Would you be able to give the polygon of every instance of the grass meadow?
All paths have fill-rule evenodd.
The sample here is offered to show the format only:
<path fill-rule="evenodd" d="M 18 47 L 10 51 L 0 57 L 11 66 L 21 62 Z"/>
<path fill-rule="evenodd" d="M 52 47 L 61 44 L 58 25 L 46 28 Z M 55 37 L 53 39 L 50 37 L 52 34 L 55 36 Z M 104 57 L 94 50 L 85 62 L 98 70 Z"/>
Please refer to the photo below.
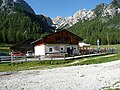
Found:
<path fill-rule="evenodd" d="M 120 53 L 116 53 L 118 54 L 114 54 L 103 56 L 98 56 L 82 58 L 74 60 L 58 60 L 54 61 L 56 60 L 52 61 L 53 60 L 49 61 L 39 61 L 25 62 L 9 63 L 0 63 L 0 72 L 13 71 L 20 71 L 25 70 L 40 69 L 50 69 L 60 67 L 74 66 L 81 65 L 96 64 L 102 63 L 109 62 L 117 60 L 120 60 Z M 109 48 L 113 48 L 113 47 L 117 48 L 118 51 L 120 51 L 120 46 L 119 44 L 117 45 L 109 45 Z M 0 49 L 9 51 L 9 47 L 7 44 L 4 48 L 3 45 L 0 45 Z M 107 46 L 106 45 L 102 45 L 101 48 L 107 48 Z M 98 46 L 92 46 L 90 47 L 94 47 L 94 48 Z"/>

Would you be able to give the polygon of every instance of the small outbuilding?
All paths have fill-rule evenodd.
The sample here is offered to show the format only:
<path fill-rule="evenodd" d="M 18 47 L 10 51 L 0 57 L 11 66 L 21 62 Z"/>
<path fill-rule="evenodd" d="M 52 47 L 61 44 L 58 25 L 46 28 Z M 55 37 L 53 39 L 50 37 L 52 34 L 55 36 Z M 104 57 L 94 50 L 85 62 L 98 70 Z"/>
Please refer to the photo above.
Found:
<path fill-rule="evenodd" d="M 88 44 L 81 42 L 83 43 L 79 43 L 80 51 L 81 54 L 88 54 L 90 50 L 90 44 Z"/>
<path fill-rule="evenodd" d="M 78 55 L 79 53 L 79 41 L 80 41 L 84 40 L 80 37 L 66 30 L 63 30 L 56 32 L 47 36 L 42 38 L 43 39 L 39 39 L 31 43 L 34 45 L 34 52 L 36 56 L 41 55 L 46 55 L 55 54 L 53 55 L 57 54 L 66 53 L 69 55 Z"/>
<path fill-rule="evenodd" d="M 12 52 L 16 51 L 20 51 L 22 53 L 26 53 L 28 51 L 33 51 L 34 48 L 31 44 L 31 42 L 36 41 L 32 38 L 29 38 L 16 44 L 10 47 L 10 51 L 14 51 Z"/>

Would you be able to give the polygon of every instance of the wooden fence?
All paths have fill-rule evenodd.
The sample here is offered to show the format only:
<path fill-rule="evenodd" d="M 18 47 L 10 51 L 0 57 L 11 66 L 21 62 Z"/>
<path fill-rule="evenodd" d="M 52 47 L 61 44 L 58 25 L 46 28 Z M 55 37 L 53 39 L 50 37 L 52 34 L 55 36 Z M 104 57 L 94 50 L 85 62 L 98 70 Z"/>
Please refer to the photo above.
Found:
<path fill-rule="evenodd" d="M 118 53 L 117 49 L 108 49 L 101 51 L 92 53 L 91 55 L 91 53 L 85 54 L 81 53 L 80 55 L 76 56 L 72 55 L 68 56 L 68 55 L 64 53 L 65 54 L 51 54 L 43 55 L 39 56 L 41 55 L 37 56 L 8 56 L 0 57 L 0 63 L 9 62 L 13 62 L 11 63 L 16 62 L 24 62 L 35 61 L 50 60 L 69 60 L 67 59 L 71 60 L 70 59 L 72 60 L 85 57 L 97 56 L 109 54 L 113 54 Z"/>

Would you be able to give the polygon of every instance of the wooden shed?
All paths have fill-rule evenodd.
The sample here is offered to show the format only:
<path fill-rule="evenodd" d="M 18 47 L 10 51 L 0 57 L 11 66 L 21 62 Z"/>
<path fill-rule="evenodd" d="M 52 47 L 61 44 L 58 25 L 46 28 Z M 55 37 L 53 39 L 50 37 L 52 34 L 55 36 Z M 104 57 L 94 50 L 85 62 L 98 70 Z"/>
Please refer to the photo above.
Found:
<path fill-rule="evenodd" d="M 22 53 L 26 53 L 28 51 L 32 50 L 33 52 L 33 45 L 32 47 L 31 42 L 36 41 L 32 38 L 29 38 L 16 44 L 10 47 L 10 50 L 13 51 L 20 51 Z"/>

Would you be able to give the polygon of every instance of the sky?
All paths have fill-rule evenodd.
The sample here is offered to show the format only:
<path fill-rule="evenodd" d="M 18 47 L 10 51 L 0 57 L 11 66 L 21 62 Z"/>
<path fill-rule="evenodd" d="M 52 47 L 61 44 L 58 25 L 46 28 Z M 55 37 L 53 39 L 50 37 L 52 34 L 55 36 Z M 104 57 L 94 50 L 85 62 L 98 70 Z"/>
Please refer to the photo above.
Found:
<path fill-rule="evenodd" d="M 42 14 L 52 18 L 56 18 L 54 17 L 59 16 L 66 17 L 71 16 L 77 11 L 85 8 L 89 10 L 91 10 L 95 8 L 95 6 L 101 3 L 104 3 L 109 4 L 109 3 L 113 1 L 111 0 L 25 0 L 32 8 L 35 12 L 38 16 L 39 15 Z"/>

